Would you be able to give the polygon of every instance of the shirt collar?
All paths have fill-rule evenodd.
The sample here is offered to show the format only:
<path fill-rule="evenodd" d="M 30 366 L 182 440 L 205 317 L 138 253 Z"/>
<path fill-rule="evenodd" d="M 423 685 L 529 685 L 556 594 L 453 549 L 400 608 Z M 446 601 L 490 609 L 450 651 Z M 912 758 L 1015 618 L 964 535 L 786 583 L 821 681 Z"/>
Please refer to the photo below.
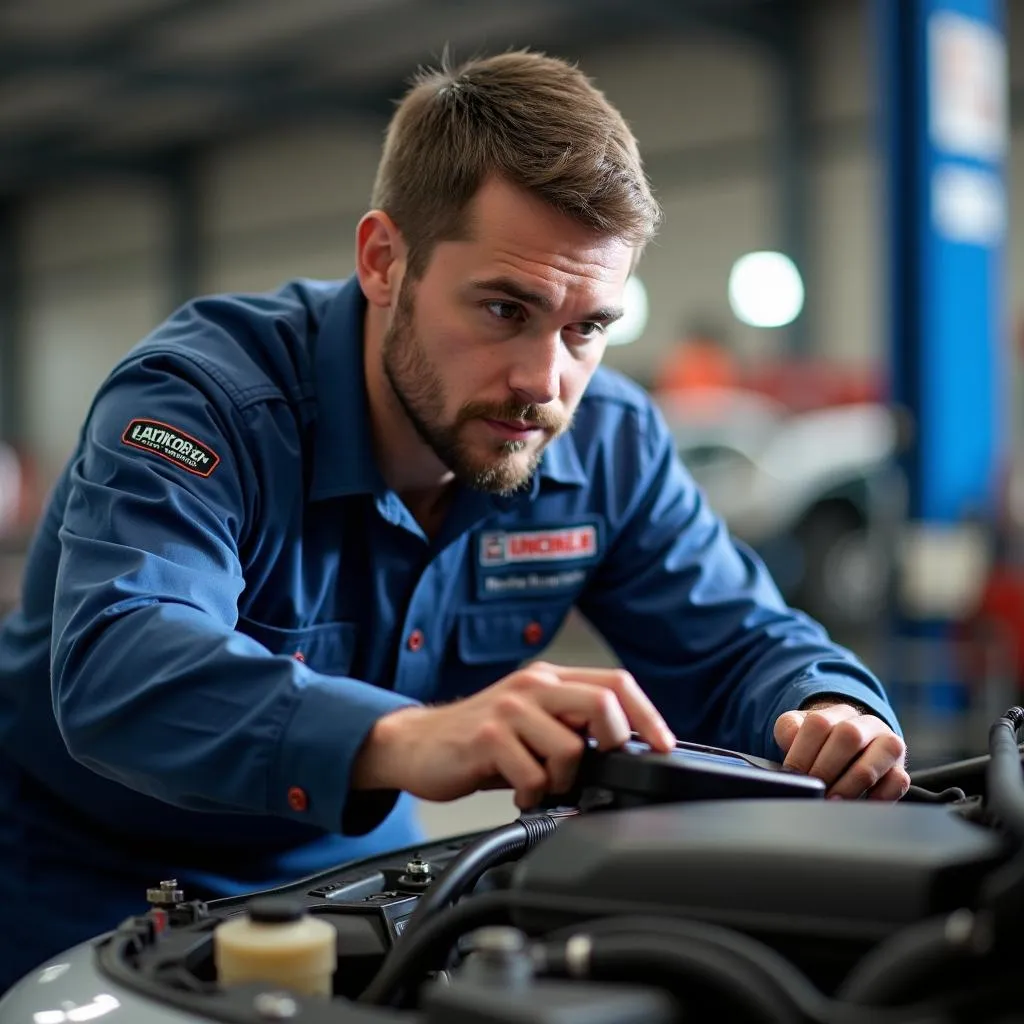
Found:
<path fill-rule="evenodd" d="M 362 493 L 384 495 L 387 489 L 376 463 L 373 447 L 365 380 L 363 336 L 366 302 L 356 276 L 343 282 L 331 302 L 319 331 L 313 360 L 317 418 L 314 436 L 313 475 L 310 499 L 317 500 Z M 545 482 L 582 487 L 587 481 L 572 434 L 569 430 L 549 444 L 545 450 L 529 491 L 530 499 L 536 498 Z"/>

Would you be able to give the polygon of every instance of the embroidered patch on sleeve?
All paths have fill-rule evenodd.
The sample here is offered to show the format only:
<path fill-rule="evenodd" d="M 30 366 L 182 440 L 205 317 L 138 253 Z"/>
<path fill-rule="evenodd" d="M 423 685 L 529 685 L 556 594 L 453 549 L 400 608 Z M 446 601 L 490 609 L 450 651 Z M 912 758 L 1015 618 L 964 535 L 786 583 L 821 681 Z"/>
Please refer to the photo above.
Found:
<path fill-rule="evenodd" d="M 129 446 L 153 453 L 177 465 L 188 472 L 203 477 L 209 477 L 220 462 L 220 457 L 210 448 L 191 435 L 177 428 L 155 420 L 136 418 L 129 423 L 122 436 L 122 442 Z"/>

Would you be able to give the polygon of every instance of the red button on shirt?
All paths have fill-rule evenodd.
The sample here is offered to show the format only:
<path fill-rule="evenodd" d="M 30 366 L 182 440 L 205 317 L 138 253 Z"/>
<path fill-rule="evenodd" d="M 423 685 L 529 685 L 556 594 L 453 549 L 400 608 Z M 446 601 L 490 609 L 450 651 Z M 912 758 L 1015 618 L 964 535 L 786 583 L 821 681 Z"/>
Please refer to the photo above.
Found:
<path fill-rule="evenodd" d="M 300 812 L 306 811 L 308 807 L 308 798 L 306 793 L 301 787 L 295 786 L 291 786 L 288 791 L 287 798 L 289 806 L 293 811 Z"/>
<path fill-rule="evenodd" d="M 531 645 L 539 644 L 543 638 L 544 634 L 544 630 L 540 623 L 535 621 L 530 623 L 523 629 L 523 638 L 525 642 Z"/>
<path fill-rule="evenodd" d="M 424 643 L 424 636 L 421 630 L 415 628 L 409 635 L 407 639 L 407 646 L 410 651 L 417 651 L 421 649 Z"/>

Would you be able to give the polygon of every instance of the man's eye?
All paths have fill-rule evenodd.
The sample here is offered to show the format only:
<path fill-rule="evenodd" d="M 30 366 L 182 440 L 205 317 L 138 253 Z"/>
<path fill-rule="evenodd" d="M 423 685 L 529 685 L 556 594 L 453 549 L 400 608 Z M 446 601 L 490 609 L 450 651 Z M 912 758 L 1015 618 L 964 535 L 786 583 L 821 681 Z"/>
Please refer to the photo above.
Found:
<path fill-rule="evenodd" d="M 574 325 L 575 333 L 584 338 L 593 338 L 605 332 L 605 325 L 597 322 L 584 322 Z"/>
<path fill-rule="evenodd" d="M 486 303 L 486 307 L 490 313 L 498 319 L 505 320 L 511 320 L 515 319 L 519 316 L 521 311 L 519 306 L 515 303 L 498 300 Z"/>

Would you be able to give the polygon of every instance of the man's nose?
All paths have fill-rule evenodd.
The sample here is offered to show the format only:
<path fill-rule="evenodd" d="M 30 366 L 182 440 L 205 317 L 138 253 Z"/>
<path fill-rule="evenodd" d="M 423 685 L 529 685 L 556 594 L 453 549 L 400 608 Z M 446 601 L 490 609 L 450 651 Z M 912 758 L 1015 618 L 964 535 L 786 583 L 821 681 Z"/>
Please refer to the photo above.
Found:
<path fill-rule="evenodd" d="M 555 335 L 523 339 L 521 353 L 509 376 L 509 385 L 518 398 L 531 404 L 544 405 L 556 400 L 560 394 L 560 361 L 562 346 L 560 333 Z"/>

